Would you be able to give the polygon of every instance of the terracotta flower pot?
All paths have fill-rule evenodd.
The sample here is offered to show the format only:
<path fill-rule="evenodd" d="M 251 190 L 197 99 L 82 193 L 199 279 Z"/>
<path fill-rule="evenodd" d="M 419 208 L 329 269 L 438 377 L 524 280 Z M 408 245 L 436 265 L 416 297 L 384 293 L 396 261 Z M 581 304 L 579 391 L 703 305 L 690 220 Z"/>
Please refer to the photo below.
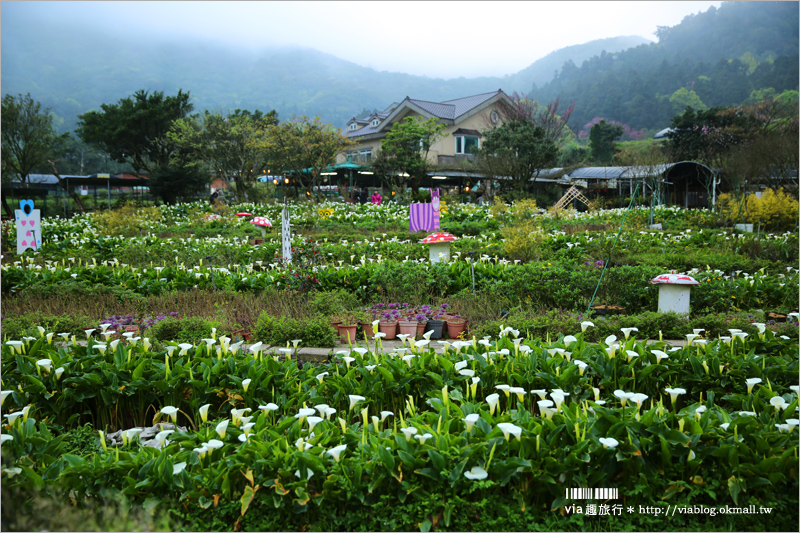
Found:
<path fill-rule="evenodd" d="M 451 339 L 457 339 L 461 333 L 465 331 L 467 327 L 466 320 L 462 319 L 451 319 L 446 322 L 447 326 L 448 337 Z"/>
<path fill-rule="evenodd" d="M 393 320 L 391 321 L 381 321 L 379 324 L 379 331 L 387 335 L 383 338 L 386 340 L 392 340 L 396 338 L 398 322 Z"/>
<path fill-rule="evenodd" d="M 416 333 L 416 337 L 421 338 L 424 333 L 425 333 L 427 322 L 418 322 L 417 324 Z"/>
<path fill-rule="evenodd" d="M 357 333 L 358 325 L 354 324 L 349 326 L 339 325 L 339 331 L 341 342 L 346 343 L 351 343 L 355 342 Z"/>
<path fill-rule="evenodd" d="M 409 321 L 399 320 L 398 323 L 398 334 L 406 334 L 415 337 L 417 333 L 417 329 L 418 321 Z"/>

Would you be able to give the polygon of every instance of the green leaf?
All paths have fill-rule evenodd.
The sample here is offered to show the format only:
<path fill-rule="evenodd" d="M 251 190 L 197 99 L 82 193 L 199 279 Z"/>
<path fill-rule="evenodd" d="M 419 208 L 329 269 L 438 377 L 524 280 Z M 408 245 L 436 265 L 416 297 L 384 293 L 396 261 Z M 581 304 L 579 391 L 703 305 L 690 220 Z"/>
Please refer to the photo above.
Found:
<path fill-rule="evenodd" d="M 438 470 L 430 467 L 426 467 L 418 470 L 415 470 L 414 473 L 427 477 L 437 481 L 441 479 L 441 477 Z"/>
<path fill-rule="evenodd" d="M 403 450 L 398 450 L 398 455 L 405 465 L 407 469 L 413 469 L 415 464 L 415 460 L 414 456 L 407 452 Z"/>
<path fill-rule="evenodd" d="M 443 356 L 438 358 L 438 360 L 443 369 L 451 373 L 454 371 L 454 363 L 453 363 L 448 359 Z"/>
<path fill-rule="evenodd" d="M 46 388 L 42 382 L 37 378 L 31 375 L 25 375 L 24 378 L 33 385 L 34 389 L 33 393 L 34 392 L 38 392 L 42 393 L 46 391 Z"/>
<path fill-rule="evenodd" d="M 222 492 L 226 497 L 230 498 L 231 494 L 231 490 L 230 475 L 227 473 L 223 475 L 221 487 Z"/>
<path fill-rule="evenodd" d="M 440 453 L 434 450 L 429 450 L 428 454 L 433 463 L 434 467 L 439 471 L 443 471 L 446 467 L 446 463 L 444 459 Z"/>
<path fill-rule="evenodd" d="M 378 454 L 379 458 L 385 467 L 391 472 L 393 471 L 395 464 L 394 458 L 390 452 L 383 446 L 378 446 Z"/>
<path fill-rule="evenodd" d="M 740 493 L 746 489 L 743 479 L 738 479 L 734 476 L 731 476 L 728 480 L 728 486 L 730 494 L 733 499 L 735 504 L 738 505 L 738 497 Z"/>
<path fill-rule="evenodd" d="M 381 366 L 377 366 L 376 368 L 386 381 L 390 382 L 394 382 L 395 380 L 394 376 L 393 375 L 390 371 L 385 368 Z"/>
<path fill-rule="evenodd" d="M 248 485 L 244 489 L 243 495 L 240 499 L 241 505 L 241 516 L 244 516 L 248 508 L 254 497 L 256 490 L 254 490 L 252 486 Z"/>
<path fill-rule="evenodd" d="M 146 366 L 149 361 L 148 359 L 144 359 L 137 365 L 132 374 L 132 380 L 135 381 L 141 379 L 143 375 Z"/>
<path fill-rule="evenodd" d="M 29 356 L 37 360 L 42 346 L 45 341 L 46 343 L 46 337 L 40 337 L 33 345 L 28 353 Z"/>
<path fill-rule="evenodd" d="M 45 486 L 44 479 L 43 481 L 42 477 L 30 468 L 25 466 L 20 466 L 25 476 L 33 483 L 34 487 L 38 490 L 42 490 Z"/>
<path fill-rule="evenodd" d="M 432 524 L 431 519 L 427 518 L 421 523 L 420 528 L 420 532 L 426 533 L 430 531 Z"/>
<path fill-rule="evenodd" d="M 69 454 L 62 455 L 62 459 L 66 461 L 70 466 L 74 467 L 86 465 L 87 461 L 81 457 L 75 455 Z"/>
<path fill-rule="evenodd" d="M 450 482 L 453 483 L 460 479 L 467 464 L 467 459 L 464 459 L 456 465 L 456 467 L 451 471 L 450 476 Z"/>

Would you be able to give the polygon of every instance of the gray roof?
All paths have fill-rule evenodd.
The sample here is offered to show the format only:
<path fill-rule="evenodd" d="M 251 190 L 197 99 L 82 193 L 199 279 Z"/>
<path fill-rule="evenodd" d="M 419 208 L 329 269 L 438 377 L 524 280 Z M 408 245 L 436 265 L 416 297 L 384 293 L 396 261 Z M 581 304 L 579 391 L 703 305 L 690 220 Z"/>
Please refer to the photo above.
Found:
<path fill-rule="evenodd" d="M 376 115 L 383 120 L 390 115 L 405 102 L 415 105 L 436 118 L 450 120 L 455 120 L 483 104 L 489 100 L 504 93 L 499 89 L 496 91 L 440 102 L 434 102 L 407 97 L 401 104 L 393 104 L 383 112 Z M 371 126 L 366 126 L 354 131 L 348 131 L 347 136 L 351 138 L 367 135 L 375 133 L 381 133 Z M 356 119 L 356 122 L 361 123 L 360 119 Z"/>
<path fill-rule="evenodd" d="M 369 125 L 369 124 L 365 126 L 356 130 L 350 131 L 347 132 L 347 137 L 355 137 L 377 133 L 376 127 Z"/>
<path fill-rule="evenodd" d="M 456 118 L 468 112 L 501 93 L 503 92 L 498 89 L 497 91 L 446 101 L 441 104 L 452 105 L 455 107 L 453 118 Z"/>
<path fill-rule="evenodd" d="M 408 101 L 420 107 L 429 113 L 439 118 L 454 119 L 455 117 L 456 106 L 451 104 L 438 103 L 421 100 L 411 99 L 409 97 Z"/>
<path fill-rule="evenodd" d="M 28 177 L 29 183 L 34 184 L 59 184 L 58 179 L 52 174 L 29 174 Z M 62 175 L 62 178 L 67 179 L 82 179 L 88 178 L 88 176 L 70 175 Z"/>
<path fill-rule="evenodd" d="M 671 128 L 666 128 L 661 130 L 654 135 L 653 139 L 659 139 L 666 138 L 667 134 L 674 130 Z"/>
<path fill-rule="evenodd" d="M 627 167 L 581 167 L 569 173 L 569 177 L 573 179 L 578 178 L 578 179 L 583 178 L 608 179 L 624 177 Z"/>
<path fill-rule="evenodd" d="M 417 105 L 436 117 L 440 118 L 453 120 L 461 116 L 501 93 L 501 90 L 455 99 L 438 103 L 414 99 L 407 100 Z"/>
<path fill-rule="evenodd" d="M 702 164 L 690 161 L 680 161 L 682 162 L 637 167 L 633 166 L 603 167 L 583 167 L 574 170 L 565 177 L 570 179 L 639 179 L 654 175 L 661 175 L 665 174 L 674 167 L 687 164 L 696 165 L 705 168 L 708 173 L 712 173 L 711 169 Z"/>

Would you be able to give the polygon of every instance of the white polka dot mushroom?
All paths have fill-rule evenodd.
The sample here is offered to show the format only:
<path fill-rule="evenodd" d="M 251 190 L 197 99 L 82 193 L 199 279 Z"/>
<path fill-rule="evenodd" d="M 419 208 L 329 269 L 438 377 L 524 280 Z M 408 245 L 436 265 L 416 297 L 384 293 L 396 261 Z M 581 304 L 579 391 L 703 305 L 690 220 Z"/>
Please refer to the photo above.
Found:
<path fill-rule="evenodd" d="M 699 285 L 700 283 L 690 276 L 673 271 L 669 273 L 660 275 L 650 281 L 650 283 L 659 285 L 658 313 L 674 312 L 680 314 L 688 314 L 690 311 L 690 290 L 692 285 Z"/>
<path fill-rule="evenodd" d="M 258 227 L 262 233 L 262 237 L 266 238 L 266 227 L 272 227 L 271 222 L 265 217 L 254 217 L 250 223 Z"/>
<path fill-rule="evenodd" d="M 429 245 L 429 256 L 432 263 L 443 262 L 448 262 L 450 258 L 450 243 L 459 239 L 451 234 L 444 232 L 439 232 L 437 233 L 432 233 L 420 241 L 420 243 Z"/>

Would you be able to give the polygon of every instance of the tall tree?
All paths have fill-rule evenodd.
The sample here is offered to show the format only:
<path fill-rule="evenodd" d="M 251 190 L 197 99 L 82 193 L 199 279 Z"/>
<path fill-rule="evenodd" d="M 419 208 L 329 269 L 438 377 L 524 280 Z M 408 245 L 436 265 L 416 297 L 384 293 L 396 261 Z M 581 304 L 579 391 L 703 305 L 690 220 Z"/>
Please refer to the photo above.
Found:
<path fill-rule="evenodd" d="M 624 131 L 623 127 L 618 124 L 609 124 L 602 120 L 591 128 L 589 135 L 590 145 L 592 157 L 596 162 L 606 165 L 612 162 L 614 154 L 614 143 L 623 135 Z"/>
<path fill-rule="evenodd" d="M 114 160 L 123 163 L 128 162 L 136 172 L 146 172 L 151 175 L 155 174 L 159 167 L 169 165 L 171 155 L 175 147 L 167 135 L 175 121 L 188 116 L 194 107 L 190 102 L 190 94 L 181 90 L 174 96 L 164 96 L 163 92 L 156 91 L 151 94 L 146 90 L 139 90 L 130 97 L 121 99 L 117 104 L 101 104 L 102 111 L 91 111 L 79 116 L 77 133 L 84 142 L 96 144 Z"/>
<path fill-rule="evenodd" d="M 60 184 L 76 202 L 81 212 L 85 212 L 80 198 L 73 190 L 68 188 L 66 182 L 60 177 L 55 164 L 56 158 L 59 153 L 59 146 L 68 141 L 69 134 L 56 135 L 49 109 L 42 110 L 40 103 L 34 100 L 28 94 L 16 96 L 6 95 L 2 101 L 2 159 L 2 181 L 6 182 L 18 177 L 26 186 L 28 176 L 34 168 L 40 168 L 46 163 L 51 165 L 53 172 Z M 3 195 L 2 203 L 4 210 L 9 217 L 13 217 L 13 212 Z"/>
<path fill-rule="evenodd" d="M 446 135 L 442 133 L 445 128 L 435 117 L 425 120 L 421 117 L 406 117 L 400 122 L 394 123 L 382 141 L 378 157 L 373 160 L 373 166 L 390 184 L 391 188 L 406 181 L 415 192 L 418 188 L 422 180 L 427 174 L 429 166 L 428 155 L 431 145 Z"/>
<path fill-rule="evenodd" d="M 797 189 L 796 179 L 798 168 L 798 108 L 789 98 L 785 101 L 767 98 L 759 104 L 726 108 L 713 108 L 706 111 L 696 112 L 689 107 L 682 115 L 674 117 L 672 123 L 673 130 L 668 134 L 668 148 L 674 160 L 690 159 L 700 161 L 720 171 L 721 185 L 733 194 L 735 201 L 740 208 L 737 216 L 743 216 L 746 211 L 745 197 L 748 185 L 759 184 L 774 187 L 778 181 L 782 186 L 796 193 Z"/>
<path fill-rule="evenodd" d="M 497 107 L 501 116 L 500 123 L 509 122 L 529 122 L 539 126 L 543 129 L 545 137 L 553 141 L 559 149 L 572 139 L 574 135 L 568 124 L 574 110 L 574 102 L 564 112 L 559 112 L 561 100 L 557 99 L 543 107 L 538 101 L 529 99 L 515 92 L 506 100 L 500 100 Z"/>
<path fill-rule="evenodd" d="M 310 121 L 305 115 L 285 122 L 268 126 L 265 135 L 254 144 L 268 155 L 268 164 L 281 171 L 290 173 L 298 186 L 309 195 L 318 196 L 318 185 L 320 174 L 330 165 L 335 162 L 336 155 L 346 150 L 354 143 L 347 139 L 340 129 L 324 123 L 317 117 Z"/>
<path fill-rule="evenodd" d="M 205 112 L 201 118 L 196 116 L 178 119 L 173 125 L 168 135 L 178 148 L 191 155 L 194 159 L 204 162 L 213 173 L 227 182 L 234 184 L 239 198 L 246 199 L 248 191 L 254 184 L 259 174 L 267 168 L 267 157 L 264 151 L 259 148 L 259 142 L 266 134 L 269 127 L 278 125 L 277 112 L 273 110 L 265 114 L 258 110 L 251 112 L 238 109 L 224 117 L 220 112 Z"/>
<path fill-rule="evenodd" d="M 200 193 L 204 191 L 206 186 L 209 182 L 209 176 L 207 170 L 200 164 L 188 161 L 180 157 L 173 157 L 169 164 L 158 167 L 155 173 L 149 177 L 149 186 L 152 193 L 160 197 L 166 204 L 171 205 L 181 201 L 191 201 Z"/>
<path fill-rule="evenodd" d="M 28 181 L 28 175 L 36 168 L 42 166 L 53 153 L 55 147 L 62 136 L 56 135 L 49 108 L 42 109 L 41 104 L 31 98 L 30 94 L 20 96 L 6 95 L 2 100 L 1 130 L 2 144 L 2 181 L 7 182 L 17 178 L 25 185 Z"/>
<path fill-rule="evenodd" d="M 476 165 L 486 176 L 510 178 L 512 187 L 519 192 L 527 191 L 529 187 L 538 177 L 541 170 L 552 167 L 558 159 L 559 150 L 556 142 L 544 127 L 529 120 L 512 120 L 490 130 L 485 134 L 481 147 L 476 152 Z"/>

